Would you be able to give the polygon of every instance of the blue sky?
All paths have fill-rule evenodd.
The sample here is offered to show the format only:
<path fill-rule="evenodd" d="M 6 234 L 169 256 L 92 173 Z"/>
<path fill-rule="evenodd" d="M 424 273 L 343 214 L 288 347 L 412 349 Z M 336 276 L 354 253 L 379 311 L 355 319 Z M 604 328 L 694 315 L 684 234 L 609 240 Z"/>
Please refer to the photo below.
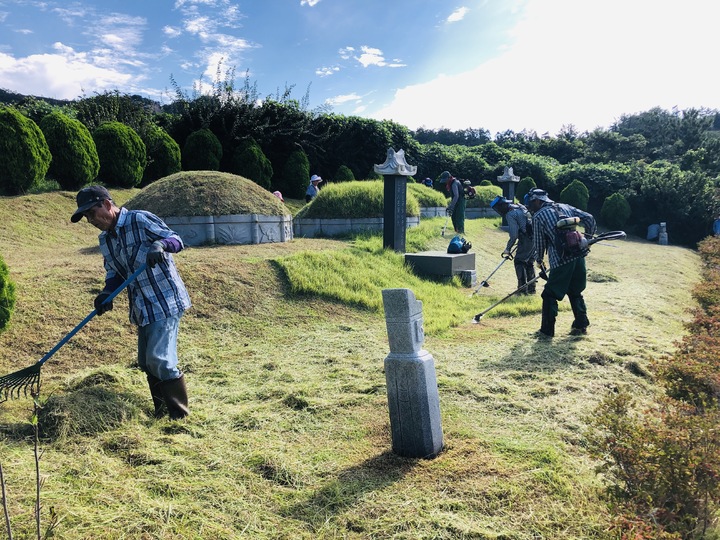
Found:
<path fill-rule="evenodd" d="M 621 116 L 660 106 L 666 109 L 700 107 L 720 109 L 717 25 L 720 20 L 720 2 L 707 0 L 249 0 L 241 2 L 230 0 L 0 0 L 0 89 L 66 100 L 107 90 L 139 94 L 168 104 L 173 98 L 171 75 L 184 90 L 213 79 L 220 60 L 225 68 L 235 68 L 238 89 L 247 70 L 263 97 L 294 84 L 293 97 L 301 99 L 309 86 L 310 106 L 330 105 L 334 113 L 394 120 L 410 128 L 484 128 L 492 132 L 527 129 L 554 135 L 565 125 L 573 125 L 580 131 L 609 126 Z"/>

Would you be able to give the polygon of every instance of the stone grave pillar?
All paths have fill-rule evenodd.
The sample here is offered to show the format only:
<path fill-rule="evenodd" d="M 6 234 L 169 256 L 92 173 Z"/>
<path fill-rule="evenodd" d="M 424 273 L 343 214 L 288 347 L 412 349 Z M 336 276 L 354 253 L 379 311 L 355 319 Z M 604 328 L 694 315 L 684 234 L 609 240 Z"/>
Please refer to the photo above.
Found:
<path fill-rule="evenodd" d="M 514 175 L 512 167 L 505 166 L 503 175 L 496 177 L 503 190 L 503 197 L 513 202 L 515 195 L 516 184 L 521 180 L 519 176 Z M 507 221 L 505 216 L 503 216 L 501 226 L 506 227 L 507 225 Z"/>
<path fill-rule="evenodd" d="M 374 165 L 374 172 L 384 175 L 383 248 L 391 248 L 397 252 L 404 253 L 406 245 L 406 213 L 407 177 L 416 173 L 417 167 L 408 165 L 405 160 L 405 155 L 402 149 L 396 152 L 390 147 L 387 152 L 386 161 L 380 165 Z"/>
<path fill-rule="evenodd" d="M 659 245 L 668 245 L 668 236 L 666 228 L 666 222 L 661 222 L 659 225 L 659 232 L 658 239 Z"/>
<path fill-rule="evenodd" d="M 382 292 L 390 351 L 384 362 L 391 428 L 393 452 L 403 457 L 422 458 L 433 458 L 443 449 L 443 439 L 437 383 L 433 356 L 421 348 L 424 340 L 422 304 L 410 289 L 384 289 Z"/>

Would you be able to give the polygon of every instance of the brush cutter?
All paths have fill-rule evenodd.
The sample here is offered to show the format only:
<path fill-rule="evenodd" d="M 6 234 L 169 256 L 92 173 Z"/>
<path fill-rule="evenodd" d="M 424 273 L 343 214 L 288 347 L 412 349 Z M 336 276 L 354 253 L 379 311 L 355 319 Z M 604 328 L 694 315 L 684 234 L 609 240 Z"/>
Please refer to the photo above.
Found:
<path fill-rule="evenodd" d="M 449 218 L 450 216 L 448 215 L 450 214 L 446 215 L 446 219 L 444 225 L 442 229 L 441 236 L 444 237 L 445 235 L 446 230 Z"/>
<path fill-rule="evenodd" d="M 502 255 L 503 260 L 499 263 L 495 269 L 491 272 L 485 280 L 481 281 L 477 288 L 468 296 L 472 297 L 483 287 L 489 287 L 490 285 L 488 280 L 492 277 L 497 270 L 507 261 L 513 259 L 513 254 L 515 251 L 517 246 L 515 246 L 508 255 Z"/>
<path fill-rule="evenodd" d="M 38 393 L 40 388 L 40 371 L 43 364 L 52 356 L 97 314 L 97 310 L 93 309 L 79 324 L 59 341 L 49 352 L 33 365 L 13 373 L 0 377 L 0 403 L 14 397 L 19 398 L 21 393 L 25 396 Z M 103 304 L 110 302 L 146 269 L 146 264 L 144 263 L 130 276 L 111 294 L 106 299 Z"/>
<path fill-rule="evenodd" d="M 491 310 L 514 295 L 525 290 L 532 284 L 536 282 L 541 276 L 537 276 L 524 284 L 487 308 L 481 312 L 474 316 L 473 322 L 478 323 L 482 317 L 484 315 Z"/>

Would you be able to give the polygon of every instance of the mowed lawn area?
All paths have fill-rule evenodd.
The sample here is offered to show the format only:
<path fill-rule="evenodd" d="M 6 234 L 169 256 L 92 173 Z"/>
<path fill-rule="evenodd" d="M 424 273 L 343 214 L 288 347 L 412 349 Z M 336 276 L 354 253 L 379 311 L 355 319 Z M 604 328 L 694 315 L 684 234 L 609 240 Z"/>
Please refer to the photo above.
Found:
<path fill-rule="evenodd" d="M 48 527 L 51 509 L 58 517 L 55 539 L 449 539 L 453 538 L 558 539 L 613 539 L 604 483 L 586 449 L 586 431 L 595 407 L 606 393 L 626 387 L 642 402 L 661 392 L 651 376 L 650 361 L 672 351 L 692 308 L 691 287 L 700 280 L 698 253 L 683 247 L 658 245 L 636 237 L 594 246 L 588 258 L 589 280 L 586 297 L 591 325 L 586 338 L 568 336 L 572 317 L 567 301 L 562 302 L 554 341 L 537 341 L 531 336 L 540 324 L 540 298 L 511 299 L 473 325 L 472 317 L 516 287 L 512 263 L 506 263 L 474 297 L 456 280 L 441 284 L 419 279 L 402 266 L 402 258 L 379 252 L 380 238 L 297 239 L 284 244 L 190 247 L 175 257 L 194 304 L 182 320 L 179 348 L 193 411 L 186 421 L 154 420 L 144 377 L 134 366 L 135 331 L 128 321 L 125 296 L 118 297 L 113 311 L 92 321 L 43 366 L 40 421 L 42 528 Z M 96 230 L 84 221 L 73 225 L 74 192 L 0 198 L 0 252 L 17 287 L 17 303 L 10 327 L 0 335 L 0 376 L 33 364 L 90 312 L 104 277 Z M 410 287 L 423 302 L 427 350 L 435 357 L 445 448 L 435 460 L 403 459 L 392 454 L 383 362 L 389 351 L 384 318 L 377 296 L 383 287 Z M 4 473 L 11 526 L 16 539 L 34 537 L 35 472 L 31 398 L 0 403 L 0 462 Z M 479 281 L 497 266 L 507 238 L 496 219 L 467 220 L 467 237 L 473 244 Z M 444 250 L 449 239 L 439 236 L 445 218 L 432 218 L 407 236 L 421 235 L 423 249 Z M 337 289 L 338 282 L 372 297 L 367 302 L 347 301 Z M 138 190 L 111 191 L 121 204 Z M 293 283 L 294 275 L 313 276 L 309 283 Z"/>

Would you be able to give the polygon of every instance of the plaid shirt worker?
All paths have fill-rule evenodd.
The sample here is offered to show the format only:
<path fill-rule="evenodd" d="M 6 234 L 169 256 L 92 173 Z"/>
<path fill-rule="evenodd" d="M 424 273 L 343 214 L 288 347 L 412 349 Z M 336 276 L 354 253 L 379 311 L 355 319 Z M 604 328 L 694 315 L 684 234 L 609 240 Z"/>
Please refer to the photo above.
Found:
<path fill-rule="evenodd" d="M 533 215 L 533 238 L 536 254 L 536 260 L 538 264 L 542 262 L 547 250 L 549 257 L 550 269 L 554 269 L 579 257 L 584 257 L 586 253 L 579 255 L 561 257 L 555 245 L 555 239 L 556 223 L 561 219 L 561 215 L 565 217 L 579 217 L 586 233 L 594 235 L 596 231 L 596 221 L 592 215 L 567 204 L 551 202 L 547 202 Z"/>
<path fill-rule="evenodd" d="M 100 249 L 104 259 L 104 266 L 106 270 L 106 289 L 114 290 L 141 265 L 145 263 L 150 245 L 160 239 L 165 247 L 167 265 L 158 264 L 144 272 L 132 283 L 127 287 L 130 305 L 130 321 L 139 327 L 180 314 L 191 306 L 191 301 L 183 282 L 176 269 L 171 253 L 181 251 L 184 246 L 180 237 L 166 226 L 163 221 L 153 214 L 145 211 L 130 211 L 121 207 L 116 227 L 112 230 L 102 232 L 99 236 Z"/>

